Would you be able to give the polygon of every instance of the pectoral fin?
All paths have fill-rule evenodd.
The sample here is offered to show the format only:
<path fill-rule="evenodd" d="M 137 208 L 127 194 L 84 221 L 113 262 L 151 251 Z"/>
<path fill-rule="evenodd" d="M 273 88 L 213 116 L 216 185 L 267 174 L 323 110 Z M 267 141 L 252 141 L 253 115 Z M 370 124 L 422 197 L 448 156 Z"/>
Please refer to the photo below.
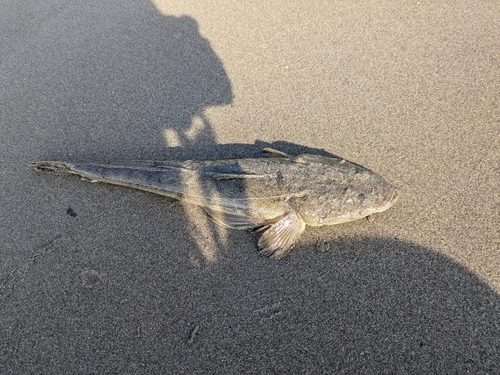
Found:
<path fill-rule="evenodd" d="M 285 256 L 292 248 L 295 242 L 303 232 L 305 229 L 305 224 L 299 216 L 294 211 L 286 214 L 283 218 L 272 225 L 262 235 L 258 242 L 258 246 L 261 254 L 270 256 L 272 258 L 279 259 Z"/>

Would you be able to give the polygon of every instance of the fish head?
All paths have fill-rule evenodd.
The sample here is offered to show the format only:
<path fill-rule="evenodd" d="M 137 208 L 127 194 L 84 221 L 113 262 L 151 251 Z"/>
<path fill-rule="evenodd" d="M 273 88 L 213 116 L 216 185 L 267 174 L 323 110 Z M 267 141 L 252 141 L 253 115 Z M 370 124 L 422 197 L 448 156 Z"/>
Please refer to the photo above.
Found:
<path fill-rule="evenodd" d="M 388 209 L 398 200 L 398 192 L 396 188 L 386 180 L 377 178 L 377 183 L 358 184 L 353 184 L 346 186 L 332 186 L 326 191 L 310 191 L 302 196 L 290 201 L 290 205 L 301 217 L 307 225 L 313 226 L 332 225 L 357 220 Z"/>
<path fill-rule="evenodd" d="M 398 199 L 398 192 L 396 187 L 380 176 L 376 175 L 374 179 L 374 183 L 358 186 L 354 185 L 346 188 L 339 207 L 337 202 L 333 203 L 330 217 L 331 223 L 335 224 L 339 222 L 344 222 L 357 220 L 373 214 L 382 212 L 393 206 Z"/>

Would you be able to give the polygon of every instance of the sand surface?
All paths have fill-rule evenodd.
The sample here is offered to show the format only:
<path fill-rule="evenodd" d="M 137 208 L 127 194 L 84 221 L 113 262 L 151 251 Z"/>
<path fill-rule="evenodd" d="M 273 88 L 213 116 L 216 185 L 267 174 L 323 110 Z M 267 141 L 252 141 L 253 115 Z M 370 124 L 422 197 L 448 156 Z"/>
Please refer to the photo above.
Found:
<path fill-rule="evenodd" d="M 123 0 L 2 2 L 0 28 L 1 135 L 0 152 L 0 374 L 54 373 L 187 374 L 458 373 L 495 374 L 500 367 L 500 3 L 496 1 L 277 1 L 269 2 L 211 1 Z M 171 159 L 203 159 L 259 156 L 260 147 L 271 146 L 293 154 L 305 151 L 333 153 L 379 172 L 398 187 L 401 197 L 393 208 L 373 218 L 331 227 L 308 228 L 289 257 L 278 262 L 258 255 L 256 248 L 257 234 L 222 229 L 213 225 L 201 211 L 152 194 L 124 188 L 41 174 L 25 166 L 34 160 Z"/>

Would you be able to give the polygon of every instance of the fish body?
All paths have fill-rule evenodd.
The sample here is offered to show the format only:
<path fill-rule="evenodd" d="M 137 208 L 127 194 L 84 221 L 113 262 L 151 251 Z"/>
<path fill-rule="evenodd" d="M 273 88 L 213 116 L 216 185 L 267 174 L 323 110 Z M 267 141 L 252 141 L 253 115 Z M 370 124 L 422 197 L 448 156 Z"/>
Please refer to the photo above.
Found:
<path fill-rule="evenodd" d="M 375 213 L 384 211 L 393 205 L 397 196 L 396 188 L 383 177 L 370 170 L 341 158 L 304 154 L 293 157 L 272 149 L 266 149 L 273 157 L 203 161 L 119 161 L 78 163 L 53 161 L 35 162 L 28 165 L 40 171 L 75 174 L 93 182 L 102 182 L 134 188 L 162 195 L 202 207 L 216 221 L 230 228 L 251 230 L 256 229 L 265 230 L 257 244 L 261 252 L 274 258 L 281 258 L 289 252 L 307 225 L 311 226 L 332 225 L 359 219 Z"/>

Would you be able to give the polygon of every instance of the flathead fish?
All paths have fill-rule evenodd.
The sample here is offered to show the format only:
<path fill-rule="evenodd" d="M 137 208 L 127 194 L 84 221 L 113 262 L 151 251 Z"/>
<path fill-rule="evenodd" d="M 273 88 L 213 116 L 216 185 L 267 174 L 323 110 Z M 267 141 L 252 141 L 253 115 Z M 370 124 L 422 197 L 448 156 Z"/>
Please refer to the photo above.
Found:
<path fill-rule="evenodd" d="M 53 161 L 34 162 L 28 165 L 40 171 L 62 174 L 76 174 L 92 182 L 102 182 L 134 188 L 162 195 L 202 207 L 215 221 L 230 228 L 244 230 L 264 230 L 257 245 L 261 253 L 276 258 L 281 258 L 289 252 L 307 225 L 312 226 L 332 225 L 359 219 L 375 213 L 385 211 L 393 205 L 397 197 L 397 189 L 384 178 L 371 170 L 338 157 L 328 157 L 310 154 L 303 154 L 293 157 L 273 149 L 263 149 L 273 157 L 203 161 L 121 161 L 80 163 Z"/>

